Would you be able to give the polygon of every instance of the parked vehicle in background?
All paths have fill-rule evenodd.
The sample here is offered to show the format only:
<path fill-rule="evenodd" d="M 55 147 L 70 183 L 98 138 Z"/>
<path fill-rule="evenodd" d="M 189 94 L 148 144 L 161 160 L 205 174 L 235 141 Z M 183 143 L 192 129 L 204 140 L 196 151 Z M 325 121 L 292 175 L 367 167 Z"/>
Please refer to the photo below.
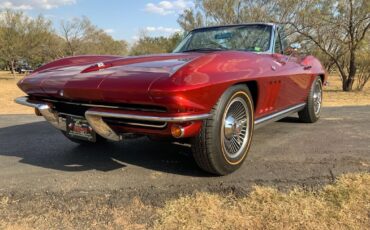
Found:
<path fill-rule="evenodd" d="M 270 23 L 254 23 L 248 24 L 208 27 L 196 29 L 190 32 L 172 53 L 153 55 L 128 57 L 114 56 L 78 56 L 61 59 L 42 66 L 17 84 L 29 96 L 15 99 L 18 103 L 36 108 L 36 114 L 41 115 L 64 134 L 68 139 L 80 143 L 100 143 L 107 140 L 120 141 L 130 134 L 143 135 L 159 138 L 170 138 L 191 144 L 195 160 L 202 169 L 213 174 L 224 175 L 232 172 L 239 168 L 245 159 L 251 145 L 254 129 L 269 122 L 278 120 L 298 111 L 301 122 L 313 123 L 319 119 L 322 101 L 322 86 L 326 79 L 325 71 L 319 61 L 313 56 L 298 57 L 283 38 L 282 31 L 278 25 Z"/>
<path fill-rule="evenodd" d="M 19 73 L 20 74 L 31 73 L 33 70 L 30 66 L 26 65 L 22 65 L 17 67 L 16 67 L 15 71 Z"/>

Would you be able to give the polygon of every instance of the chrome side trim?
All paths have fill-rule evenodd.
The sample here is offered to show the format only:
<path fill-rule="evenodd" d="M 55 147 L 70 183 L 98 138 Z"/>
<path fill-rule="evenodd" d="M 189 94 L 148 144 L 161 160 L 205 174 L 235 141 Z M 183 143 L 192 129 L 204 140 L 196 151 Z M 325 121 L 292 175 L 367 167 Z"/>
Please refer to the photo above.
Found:
<path fill-rule="evenodd" d="M 35 108 L 39 110 L 39 111 L 48 122 L 52 124 L 55 128 L 65 131 L 66 131 L 66 124 L 65 120 L 60 118 L 57 113 L 53 111 L 47 103 L 29 101 L 28 97 L 20 97 L 15 99 L 15 102 L 22 105 Z"/>
<path fill-rule="evenodd" d="M 138 115 L 121 113 L 107 112 L 103 112 L 91 110 L 87 110 L 85 113 L 85 116 L 98 116 L 103 117 L 118 118 L 127 119 L 148 121 L 169 122 L 182 122 L 199 120 L 203 120 L 208 118 L 212 115 L 208 114 L 190 115 L 189 116 L 169 117 L 152 116 Z"/>
<path fill-rule="evenodd" d="M 276 121 L 281 119 L 291 114 L 299 111 L 303 109 L 306 105 L 306 103 L 302 103 L 297 105 L 296 105 L 289 108 L 275 113 L 270 115 L 265 116 L 256 120 L 255 119 L 254 125 L 255 129 L 259 128 L 268 123 Z"/>
<path fill-rule="evenodd" d="M 115 118 L 128 119 L 137 120 L 138 122 L 143 121 L 147 121 L 170 122 L 184 122 L 188 121 L 201 120 L 210 117 L 210 114 L 204 114 L 187 116 L 177 117 L 168 117 L 150 116 L 138 115 L 128 114 L 113 112 L 105 112 L 95 111 L 91 109 L 85 112 L 85 116 L 87 120 L 92 127 L 95 131 L 97 133 L 103 137 L 110 140 L 117 141 L 121 140 L 121 136 L 117 135 L 106 123 L 103 119 L 103 117 L 110 118 Z"/>

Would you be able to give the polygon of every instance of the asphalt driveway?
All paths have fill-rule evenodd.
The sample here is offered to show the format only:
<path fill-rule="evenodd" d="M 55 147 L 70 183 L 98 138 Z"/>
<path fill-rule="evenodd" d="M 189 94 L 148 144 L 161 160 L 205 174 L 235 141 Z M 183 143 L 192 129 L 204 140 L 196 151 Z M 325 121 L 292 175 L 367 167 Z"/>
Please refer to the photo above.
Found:
<path fill-rule="evenodd" d="M 89 147 L 80 146 L 71 142 L 41 118 L 31 115 L 0 115 L 0 193 L 25 192 L 32 192 L 110 191 L 117 190 L 124 191 L 127 196 L 138 196 L 154 199 L 160 195 L 166 196 L 198 190 L 207 191 L 235 191 L 243 193 L 255 184 L 272 185 L 283 188 L 299 185 L 314 187 L 330 182 L 337 176 L 346 172 L 370 171 L 370 106 L 342 107 L 324 108 L 321 119 L 315 124 L 300 124 L 294 116 L 256 130 L 251 150 L 242 168 L 233 174 L 223 177 L 213 177 L 199 170 L 192 158 L 188 147 L 150 141 L 146 137 L 119 143 L 111 143 L 97 147 L 93 146 Z"/>

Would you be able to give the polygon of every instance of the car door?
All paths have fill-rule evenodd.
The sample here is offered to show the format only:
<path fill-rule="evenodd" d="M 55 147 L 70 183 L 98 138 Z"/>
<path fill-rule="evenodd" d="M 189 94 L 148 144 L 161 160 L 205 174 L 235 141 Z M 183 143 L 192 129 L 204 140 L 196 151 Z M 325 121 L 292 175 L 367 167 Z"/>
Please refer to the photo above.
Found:
<path fill-rule="evenodd" d="M 301 64 L 301 59 L 294 54 L 290 54 L 286 53 L 286 43 L 283 37 L 282 29 L 276 29 L 275 36 L 274 53 L 272 54 L 273 60 L 276 64 L 276 74 L 281 82 L 279 96 L 276 101 L 276 106 L 277 110 L 280 110 L 296 105 L 305 101 L 307 97 L 307 91 L 311 83 L 311 78 L 305 66 Z"/>

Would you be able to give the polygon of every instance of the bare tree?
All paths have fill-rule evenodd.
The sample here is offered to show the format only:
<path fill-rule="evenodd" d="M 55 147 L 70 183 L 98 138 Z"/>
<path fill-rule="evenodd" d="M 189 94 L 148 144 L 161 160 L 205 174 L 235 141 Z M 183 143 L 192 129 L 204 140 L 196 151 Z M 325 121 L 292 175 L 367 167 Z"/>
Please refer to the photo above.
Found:
<path fill-rule="evenodd" d="M 357 53 L 363 40 L 370 27 L 370 4 L 368 0 L 308 0 L 301 1 L 299 10 L 296 17 L 287 23 L 293 26 L 296 32 L 313 42 L 316 46 L 334 62 L 339 72 L 342 79 L 342 87 L 344 91 L 351 91 L 354 83 L 358 64 Z"/>
<path fill-rule="evenodd" d="M 321 58 L 325 67 L 331 70 L 335 66 L 339 73 L 342 80 L 342 87 L 344 91 L 351 91 L 354 83 L 359 63 L 357 56 L 362 43 L 370 27 L 370 0 L 260 0 L 251 1 L 243 0 L 198 0 L 194 9 L 186 10 L 179 17 L 178 22 L 183 29 L 188 30 L 200 25 L 212 25 L 227 24 L 249 22 L 277 22 L 285 25 L 290 40 L 302 42 L 309 49 Z M 363 67 L 360 71 L 364 71 Z"/>
<path fill-rule="evenodd" d="M 179 17 L 177 21 L 184 31 L 189 31 L 196 28 L 201 27 L 205 25 L 204 21 L 203 16 L 200 11 L 198 11 L 194 9 L 186 9 Z"/>
<path fill-rule="evenodd" d="M 75 55 L 88 54 L 116 54 L 118 55 L 127 54 L 128 46 L 127 42 L 123 41 L 124 40 L 118 41 L 114 40 L 111 36 L 101 29 L 92 24 L 88 18 L 84 17 L 82 18 L 75 18 L 70 21 L 62 21 L 61 26 L 61 34 L 65 41 L 66 47 L 66 55 L 71 56 Z"/>
<path fill-rule="evenodd" d="M 368 35 L 366 39 L 363 42 L 358 52 L 358 57 L 357 80 L 357 90 L 363 90 L 363 89 L 366 84 L 370 79 L 370 35 Z"/>
<path fill-rule="evenodd" d="M 74 18 L 70 21 L 62 21 L 61 24 L 62 36 L 65 40 L 66 44 L 66 53 L 68 56 L 72 56 L 76 54 L 84 38 L 86 31 L 91 25 L 90 21 L 85 17 L 81 19 L 79 18 Z"/>

